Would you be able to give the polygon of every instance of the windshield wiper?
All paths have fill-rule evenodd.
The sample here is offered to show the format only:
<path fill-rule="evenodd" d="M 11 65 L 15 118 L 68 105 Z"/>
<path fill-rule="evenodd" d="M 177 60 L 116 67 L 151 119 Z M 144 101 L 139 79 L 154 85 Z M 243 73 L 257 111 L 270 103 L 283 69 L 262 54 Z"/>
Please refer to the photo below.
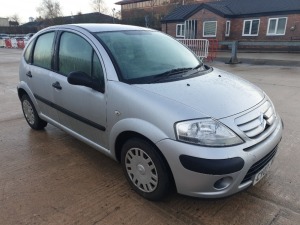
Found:
<path fill-rule="evenodd" d="M 160 81 L 164 79 L 166 79 L 174 75 L 186 72 L 187 71 L 194 69 L 192 68 L 175 68 L 177 69 L 172 69 L 160 74 L 156 75 L 154 80 L 153 83 L 159 82 Z"/>
<path fill-rule="evenodd" d="M 204 63 L 202 62 L 200 63 L 195 67 L 190 70 L 186 73 L 182 75 L 182 77 L 186 77 L 194 74 L 198 72 L 199 70 L 198 69 L 202 67 L 203 65 L 204 67 Z"/>

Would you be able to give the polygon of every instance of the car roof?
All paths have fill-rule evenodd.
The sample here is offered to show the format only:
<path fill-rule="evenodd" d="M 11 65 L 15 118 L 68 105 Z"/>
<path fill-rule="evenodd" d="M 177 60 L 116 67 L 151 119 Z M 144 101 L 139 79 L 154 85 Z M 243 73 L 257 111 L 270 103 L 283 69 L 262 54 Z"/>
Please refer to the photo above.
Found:
<path fill-rule="evenodd" d="M 148 30 L 150 31 L 152 29 L 141 27 L 128 25 L 116 24 L 101 24 L 91 23 L 89 24 L 76 24 L 62 25 L 51 27 L 54 28 L 72 28 L 79 27 L 84 29 L 92 33 L 97 32 L 119 31 L 130 30 Z"/>

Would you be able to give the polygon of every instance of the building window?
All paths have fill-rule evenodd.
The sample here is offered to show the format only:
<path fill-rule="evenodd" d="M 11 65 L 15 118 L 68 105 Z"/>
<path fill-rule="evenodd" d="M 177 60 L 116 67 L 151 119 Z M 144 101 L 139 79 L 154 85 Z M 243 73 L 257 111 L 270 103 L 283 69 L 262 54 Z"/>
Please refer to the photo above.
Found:
<path fill-rule="evenodd" d="M 217 27 L 217 21 L 206 21 L 208 22 L 204 22 L 203 25 L 203 37 L 216 37 Z"/>
<path fill-rule="evenodd" d="M 184 24 L 177 24 L 176 29 L 176 37 L 184 37 L 185 35 L 184 36 L 185 33 Z"/>
<path fill-rule="evenodd" d="M 186 21 L 185 22 L 185 27 L 184 25 L 185 33 L 184 32 L 185 39 L 196 39 L 197 29 L 197 20 L 188 20 Z"/>
<path fill-rule="evenodd" d="M 281 18 L 270 18 L 268 22 L 268 26 L 267 35 L 285 35 L 287 20 L 286 16 Z"/>
<path fill-rule="evenodd" d="M 231 21 L 226 21 L 226 25 L 225 34 L 226 37 L 230 36 L 230 33 Z"/>
<path fill-rule="evenodd" d="M 252 20 L 244 20 L 243 31 L 243 36 L 258 36 L 259 31 L 259 27 L 260 21 L 259 19 L 254 19 Z"/>

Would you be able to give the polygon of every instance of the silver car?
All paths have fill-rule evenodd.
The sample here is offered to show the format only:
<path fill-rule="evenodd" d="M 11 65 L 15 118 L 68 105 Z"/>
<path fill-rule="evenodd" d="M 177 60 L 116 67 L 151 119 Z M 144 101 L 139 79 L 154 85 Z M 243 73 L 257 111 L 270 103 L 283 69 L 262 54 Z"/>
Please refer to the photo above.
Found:
<path fill-rule="evenodd" d="M 259 182 L 266 173 L 272 163 L 282 136 L 283 124 L 270 99 L 263 91 L 247 81 L 223 71 L 205 65 L 187 48 L 172 38 L 160 32 L 145 28 L 122 25 L 100 24 L 81 24 L 49 27 L 41 31 L 31 38 L 25 49 L 20 63 L 18 92 L 25 118 L 31 128 L 38 130 L 43 129 L 49 123 L 63 130 L 112 158 L 120 162 L 129 183 L 136 192 L 150 200 L 159 200 L 167 194 L 174 184 L 178 193 L 191 196 L 210 198 L 229 196 Z"/>

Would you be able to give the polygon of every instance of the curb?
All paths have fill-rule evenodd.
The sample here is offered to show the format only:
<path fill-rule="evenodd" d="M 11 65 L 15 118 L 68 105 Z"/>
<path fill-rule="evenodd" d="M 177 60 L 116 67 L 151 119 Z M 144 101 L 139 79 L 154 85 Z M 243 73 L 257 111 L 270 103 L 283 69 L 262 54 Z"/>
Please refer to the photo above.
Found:
<path fill-rule="evenodd" d="M 294 61 L 282 60 L 266 59 L 262 59 L 244 58 L 239 58 L 242 64 L 243 63 L 255 65 L 263 65 L 280 66 L 298 67 L 300 67 L 300 61 Z M 228 62 L 230 58 L 226 57 L 218 57 L 214 60 L 217 61 L 226 63 Z"/>

